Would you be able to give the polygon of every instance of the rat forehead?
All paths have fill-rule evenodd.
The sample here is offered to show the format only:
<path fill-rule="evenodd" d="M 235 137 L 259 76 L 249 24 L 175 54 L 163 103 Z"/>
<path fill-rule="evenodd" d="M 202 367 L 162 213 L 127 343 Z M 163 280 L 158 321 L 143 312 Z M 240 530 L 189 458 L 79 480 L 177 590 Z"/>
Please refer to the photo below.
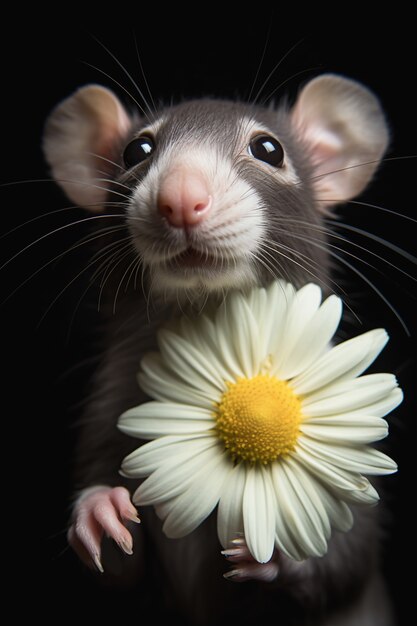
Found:
<path fill-rule="evenodd" d="M 156 136 L 159 144 L 186 143 L 217 141 L 230 147 L 258 132 L 277 133 L 277 113 L 257 106 L 236 102 L 218 100 L 203 99 L 183 103 L 160 111 L 152 122 L 141 126 L 136 130 L 136 134 L 144 133 Z"/>

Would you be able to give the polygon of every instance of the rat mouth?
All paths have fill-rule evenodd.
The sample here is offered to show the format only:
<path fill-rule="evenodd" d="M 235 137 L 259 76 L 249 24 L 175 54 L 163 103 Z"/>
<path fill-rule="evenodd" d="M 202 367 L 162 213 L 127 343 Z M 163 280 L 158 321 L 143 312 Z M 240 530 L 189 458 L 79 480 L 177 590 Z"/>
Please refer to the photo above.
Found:
<path fill-rule="evenodd" d="M 200 251 L 192 247 L 188 247 L 187 249 L 180 253 L 165 261 L 164 265 L 171 270 L 178 271 L 189 269 L 194 270 L 212 270 L 225 269 L 228 264 L 227 260 L 216 256 L 207 252 Z"/>

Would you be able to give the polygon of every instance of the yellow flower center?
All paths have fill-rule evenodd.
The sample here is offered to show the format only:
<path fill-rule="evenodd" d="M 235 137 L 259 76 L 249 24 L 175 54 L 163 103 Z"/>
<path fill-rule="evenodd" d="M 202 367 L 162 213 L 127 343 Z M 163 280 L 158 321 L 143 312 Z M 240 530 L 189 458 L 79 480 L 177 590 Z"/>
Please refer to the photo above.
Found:
<path fill-rule="evenodd" d="M 239 459 L 253 462 L 258 461 L 265 464 L 294 450 L 299 432 L 299 425 L 301 421 L 301 403 L 299 399 L 287 383 L 272 376 L 264 375 L 258 375 L 249 379 L 242 378 L 232 383 L 227 383 L 228 390 L 223 393 L 215 414 L 218 435 L 222 440 L 234 459 Z"/>

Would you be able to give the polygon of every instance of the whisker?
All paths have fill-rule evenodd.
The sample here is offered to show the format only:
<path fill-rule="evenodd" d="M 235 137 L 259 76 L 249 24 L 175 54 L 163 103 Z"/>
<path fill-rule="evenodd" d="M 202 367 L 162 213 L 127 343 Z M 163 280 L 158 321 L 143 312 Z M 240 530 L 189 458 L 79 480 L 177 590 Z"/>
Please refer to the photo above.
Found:
<path fill-rule="evenodd" d="M 37 326 L 38 330 L 45 318 L 58 300 L 73 283 L 83 274 L 90 268 L 92 263 L 90 263 L 78 273 L 77 273 L 75 277 L 69 281 L 53 300 L 44 313 L 41 318 Z"/>
<path fill-rule="evenodd" d="M 312 266 L 319 268 L 319 264 L 311 259 L 308 255 L 301 253 L 295 249 L 280 242 L 278 243 L 270 239 L 266 239 L 269 246 L 272 251 L 279 252 L 281 247 L 298 257 L 306 260 Z M 329 282 L 333 284 L 337 289 L 337 290 L 347 296 L 347 294 L 343 287 L 334 280 L 329 278 Z M 325 286 L 332 292 L 334 291 L 326 281 L 326 283 L 322 281 Z M 312 274 L 314 278 L 318 279 L 318 274 Z"/>
<path fill-rule="evenodd" d="M 100 251 L 100 254 L 95 255 L 95 261 L 102 258 L 107 256 L 106 260 L 100 264 L 92 276 L 90 280 L 93 281 L 102 273 L 100 284 L 101 288 L 106 281 L 107 277 L 107 272 L 111 266 L 111 263 L 114 259 L 119 253 L 125 251 L 128 246 L 128 242 L 130 241 L 130 237 L 128 236 L 121 240 L 110 244 L 105 248 L 107 248 L 106 252 Z M 111 255 L 106 254 L 111 251 L 109 250 L 112 249 Z"/>
<path fill-rule="evenodd" d="M 383 257 L 354 242 L 352 242 L 343 237 L 337 235 L 328 229 L 321 229 L 312 225 L 307 222 L 303 222 L 298 219 L 297 224 L 304 223 L 313 229 L 321 231 L 326 233 L 326 235 L 337 239 L 356 247 L 379 259 L 414 281 L 417 281 L 417 279 Z M 368 266 L 382 275 L 382 271 L 364 259 L 334 244 L 327 242 L 327 245 L 340 251 L 354 258 Z M 293 233 L 292 237 L 302 240 L 306 240 L 313 244 L 316 240 L 305 235 L 301 236 Z"/>
<path fill-rule="evenodd" d="M 122 215 L 118 214 L 105 214 L 107 215 L 90 216 L 64 225 L 53 230 L 48 232 L 26 246 L 10 258 L 4 263 L 0 267 L 0 271 L 4 269 L 7 266 L 15 259 L 38 243 L 50 236 L 66 229 L 88 221 L 98 220 L 99 219 L 116 218 L 120 219 Z"/>
<path fill-rule="evenodd" d="M 272 97 L 276 92 L 289 82 L 299 76 L 308 72 L 313 72 L 321 69 L 321 66 L 315 66 L 300 71 L 292 75 L 288 78 L 283 81 L 271 92 L 262 100 L 261 105 L 264 106 Z"/>
<path fill-rule="evenodd" d="M 37 215 L 12 228 L 2 235 L 0 235 L 0 241 L 20 229 L 27 225 L 50 216 L 60 213 L 64 213 L 67 211 L 82 211 L 81 207 L 74 203 L 73 205 L 65 207 Z M 89 208 L 93 209 L 97 207 L 103 208 L 115 206 L 120 207 L 120 202 L 117 202 L 108 200 L 104 202 L 93 202 L 89 204 L 85 204 L 83 208 L 87 209 Z M 46 179 L 39 179 L 32 181 L 19 181 L 22 182 L 55 182 L 54 180 Z"/>
<path fill-rule="evenodd" d="M 144 291 L 143 287 L 142 278 L 144 271 L 144 266 L 141 259 L 139 257 L 138 259 L 138 264 L 135 272 L 134 281 L 134 289 L 136 292 L 137 286 L 137 282 L 139 269 L 142 268 L 141 277 L 141 281 L 142 291 Z"/>
<path fill-rule="evenodd" d="M 125 88 L 122 84 L 109 74 L 100 68 L 88 62 L 83 61 L 83 63 L 98 72 L 105 76 L 115 84 L 126 93 L 133 102 L 137 105 L 138 109 L 142 112 L 144 116 L 148 119 L 148 113 L 144 108 L 132 94 L 129 90 Z"/>
<path fill-rule="evenodd" d="M 125 169 L 118 163 L 108 158 L 93 152 L 90 152 L 86 151 L 85 154 L 89 155 L 104 161 L 116 167 L 121 170 L 124 174 L 125 173 Z"/>
<path fill-rule="evenodd" d="M 403 328 L 409 338 L 411 336 L 410 332 L 406 324 L 400 315 L 395 308 L 382 292 L 377 288 L 373 282 L 369 280 L 366 276 L 350 263 L 335 253 L 329 250 L 329 254 L 336 257 L 341 262 L 348 267 L 367 283 L 375 292 L 389 308 L 393 313 Z"/>
<path fill-rule="evenodd" d="M 377 258 L 412 280 L 416 282 L 416 278 L 384 257 L 361 245 L 333 232 L 332 230 L 323 226 L 315 225 L 302 220 L 295 220 L 291 218 L 285 218 L 278 217 L 276 219 L 277 223 L 283 222 L 292 223 L 299 225 L 301 224 L 305 225 L 310 229 L 325 233 L 329 237 L 339 240 L 354 247 L 361 249 L 368 254 Z M 336 225 L 340 224 L 343 227 L 347 225 L 337 220 L 328 220 Z M 394 245 L 383 240 L 379 242 L 383 245 L 387 244 Z M 402 256 L 408 255 L 408 252 L 402 251 L 403 252 Z M 361 235 L 366 236 L 367 231 L 363 231 Z M 368 235 L 372 235 L 369 232 Z M 399 247 L 398 250 L 402 250 Z"/>
<path fill-rule="evenodd" d="M 88 152 L 86 153 L 87 155 L 93 156 L 111 164 L 111 165 L 116 167 L 121 171 L 123 175 L 126 175 L 127 173 L 126 169 L 119 164 L 114 161 L 96 153 Z M 141 182 L 139 178 L 135 175 L 134 171 L 129 171 L 129 175 L 133 177 L 136 182 Z M 131 191 L 130 187 L 129 190 Z"/>
<path fill-rule="evenodd" d="M 384 212 L 391 214 L 397 217 L 411 221 L 417 224 L 417 219 L 415 219 L 410 216 L 405 215 L 396 211 L 377 205 L 361 201 L 349 200 L 346 204 L 352 204 L 364 206 L 377 209 Z"/>
<path fill-rule="evenodd" d="M 146 305 L 146 309 L 148 315 L 148 308 L 149 304 L 148 302 L 149 296 L 146 292 L 145 287 L 145 278 L 146 266 L 144 262 L 141 267 L 142 271 L 141 272 L 141 287 L 143 295 L 145 299 Z M 135 285 L 136 283 L 137 274 L 135 277 Z M 150 321 L 148 316 L 148 322 Z"/>
<path fill-rule="evenodd" d="M 137 262 L 137 257 L 135 256 L 123 274 L 121 278 L 115 294 L 113 306 L 113 314 L 117 313 L 116 312 L 116 308 L 117 298 L 121 288 L 124 280 L 128 272 L 132 266 L 134 267 Z"/>
<path fill-rule="evenodd" d="M 8 236 L 27 225 L 34 222 L 49 216 L 60 213 L 72 210 L 80 210 L 80 207 L 76 205 L 71 206 L 62 208 L 47 212 L 29 219 L 23 223 L 19 224 L 15 227 L 0 236 L 0 240 Z M 113 202 L 110 204 L 119 206 L 120 203 Z M 95 206 L 94 204 L 89 206 Z"/>
<path fill-rule="evenodd" d="M 84 242 L 91 242 L 103 236 L 117 232 L 121 230 L 125 230 L 126 228 L 125 224 L 123 224 L 118 226 L 114 226 L 104 227 L 100 229 L 99 233 L 90 233 L 80 239 L 77 243 L 72 246 L 66 251 L 61 254 L 64 255 L 72 251 L 81 245 L 84 245 Z"/>
<path fill-rule="evenodd" d="M 19 181 L 15 184 L 29 183 L 42 182 L 68 183 L 75 184 L 84 187 L 88 187 L 97 189 L 105 191 L 121 197 L 130 202 L 131 197 L 121 192 L 102 185 L 98 185 L 94 183 L 88 182 L 82 180 L 58 178 L 52 179 L 35 179 L 31 180 Z M 93 207 L 97 207 L 97 203 L 91 203 L 85 206 Z M 115 181 L 112 179 L 106 179 L 109 183 L 113 184 Z M 100 202 L 100 205 L 103 205 L 107 202 Z M 10 185 L 15 183 L 6 183 L 6 185 Z M 130 187 L 128 191 L 131 191 Z"/>
<path fill-rule="evenodd" d="M 270 20 L 266 38 L 263 50 L 260 61 L 257 68 L 256 72 L 249 94 L 247 98 L 247 102 L 251 101 L 252 94 L 255 88 L 262 65 L 264 60 L 270 37 L 272 24 L 272 20 Z M 255 97 L 254 103 L 256 103 L 256 99 Z"/>
<path fill-rule="evenodd" d="M 253 251 L 250 252 L 250 256 L 256 259 L 267 271 L 273 278 L 275 280 L 279 280 L 280 277 L 275 273 L 274 268 L 269 265 L 268 263 L 268 259 L 267 259 L 263 256 L 262 251 L 258 250 L 260 254 L 260 256 L 256 253 Z"/>
<path fill-rule="evenodd" d="M 111 184 L 112 185 L 117 185 L 125 189 L 126 189 L 130 192 L 132 192 L 132 188 L 125 184 L 120 181 L 108 178 L 96 178 L 94 179 L 100 182 L 107 182 Z M 107 173 L 100 170 L 98 170 L 96 171 L 100 174 L 105 174 Z"/>
<path fill-rule="evenodd" d="M 354 232 L 371 239 L 392 250 L 412 263 L 417 265 L 417 257 L 415 257 L 394 244 L 379 236 L 354 226 L 335 220 L 331 220 L 327 219 L 326 222 L 327 224 L 330 220 L 335 226 L 339 226 L 344 229 Z"/>
<path fill-rule="evenodd" d="M 268 83 L 270 79 L 283 62 L 295 48 L 299 46 L 304 40 L 304 38 L 302 38 L 287 51 L 273 68 L 270 72 L 267 77 L 262 84 L 255 97 L 253 103 L 256 104 L 260 95 L 265 87 Z M 265 45 L 264 53 L 265 55 L 266 47 Z"/>
<path fill-rule="evenodd" d="M 89 243 L 94 240 L 112 233 L 125 228 L 123 225 L 118 227 L 113 227 L 110 231 L 106 229 L 108 232 L 98 234 L 91 238 L 84 238 L 84 240 L 71 247 L 70 249 L 63 252 L 55 256 L 55 257 L 48 261 L 35 271 L 27 278 L 21 283 L 2 301 L 0 306 L 4 306 L 14 295 L 37 275 L 47 267 L 53 263 L 61 259 L 70 252 L 80 247 Z"/>
<path fill-rule="evenodd" d="M 316 240 L 311 240 L 312 244 L 325 251 L 330 255 L 338 259 L 338 261 L 349 268 L 367 283 L 390 309 L 398 320 L 408 336 L 411 336 L 407 326 L 402 318 L 390 302 L 371 280 L 368 279 L 360 270 L 350 263 L 340 255 L 330 249 L 326 246 L 319 244 Z M 344 249 L 343 251 L 345 254 L 346 252 Z M 373 266 L 367 263 L 367 265 Z"/>
<path fill-rule="evenodd" d="M 141 259 L 138 257 L 136 257 L 135 262 L 135 264 L 133 266 L 128 278 L 126 282 L 125 291 L 124 289 L 125 293 L 127 293 L 129 286 L 130 282 L 132 279 L 135 273 L 136 271 L 137 273 L 137 265 L 141 263 Z M 133 289 L 135 290 L 135 285 L 134 283 Z"/>
<path fill-rule="evenodd" d="M 117 64 L 128 78 L 131 82 L 137 91 L 139 95 L 142 99 L 150 114 L 153 115 L 153 112 L 148 103 L 143 93 L 131 75 L 125 67 L 120 61 L 98 38 L 93 35 L 93 37 L 111 57 Z"/>
<path fill-rule="evenodd" d="M 97 268 L 87 286 L 83 292 L 82 292 L 81 296 L 77 302 L 72 314 L 67 333 L 66 338 L 66 343 L 69 343 L 71 333 L 75 318 L 82 301 L 94 283 L 94 278 L 103 268 L 108 259 L 105 262 L 100 264 L 99 268 Z M 105 253 L 98 258 L 91 260 L 86 269 L 90 267 L 101 258 L 106 255 L 108 251 L 107 249 L 113 244 L 109 244 L 109 246 L 106 246 L 102 251 L 106 250 Z M 116 243 L 120 244 L 124 242 L 123 240 Z"/>
<path fill-rule="evenodd" d="M 328 282 L 321 279 L 322 284 L 326 286 L 331 293 L 335 293 L 335 289 L 331 287 L 329 283 L 333 284 L 337 289 L 337 293 L 341 293 L 345 296 L 343 300 L 346 307 L 352 314 L 355 317 L 359 324 L 362 324 L 361 320 L 354 310 L 349 304 L 346 300 L 346 298 L 348 295 L 345 289 L 337 282 L 329 277 Z M 294 249 L 291 248 L 280 243 L 279 244 L 271 240 L 268 240 L 271 245 L 270 249 L 278 253 L 280 253 L 279 247 L 283 246 L 283 247 L 297 256 L 305 257 L 309 260 L 311 265 L 311 259 L 305 255 L 300 253 Z M 316 279 L 319 280 L 318 276 L 304 267 L 305 271 L 306 271 Z M 301 264 L 296 263 L 293 259 L 288 259 L 291 261 L 303 267 Z M 314 263 L 317 268 L 318 264 Z M 296 237 L 301 239 L 303 237 Z"/>
<path fill-rule="evenodd" d="M 91 259 L 91 263 L 95 263 L 105 257 L 111 252 L 112 254 L 128 241 L 131 239 L 129 235 L 123 238 L 111 242 L 99 250 L 95 252 Z M 94 281 L 101 272 L 105 264 L 101 263 L 99 267 L 95 271 L 91 277 L 89 281 Z M 106 259 L 109 260 L 109 258 Z"/>
<path fill-rule="evenodd" d="M 135 44 L 135 47 L 139 64 L 142 76 L 149 96 L 153 107 L 153 112 L 155 112 L 156 114 L 157 108 L 151 92 L 143 67 L 139 52 L 136 35 L 134 31 L 133 33 L 134 40 Z"/>
<path fill-rule="evenodd" d="M 417 158 L 417 155 L 402 155 L 404 156 L 393 157 L 389 157 L 381 159 L 376 159 L 368 161 L 357 163 L 352 165 L 337 169 L 325 172 L 321 174 L 314 175 L 299 181 L 291 183 L 285 187 L 276 191 L 276 195 L 283 193 L 287 191 L 289 187 L 296 187 L 305 184 L 305 182 L 308 182 L 323 178 L 323 177 L 348 170 L 372 164 L 384 163 L 389 162 L 394 162 L 404 160 L 413 159 Z M 338 201 L 333 200 L 333 202 L 340 202 Z M 329 202 L 332 202 L 330 199 Z"/>
<path fill-rule="evenodd" d="M 113 266 L 109 266 L 112 268 L 107 272 L 107 274 L 102 282 L 100 289 L 98 304 L 98 310 L 100 310 L 101 302 L 104 289 L 107 282 L 111 275 L 117 267 L 125 258 L 131 254 L 131 240 L 127 244 L 118 251 L 116 258 L 119 256 L 118 260 L 113 259 Z M 126 248 L 130 248 L 127 251 Z"/>
<path fill-rule="evenodd" d="M 389 157 L 381 159 L 375 159 L 355 164 L 341 168 L 315 175 L 307 179 L 309 181 L 315 180 L 337 173 L 361 167 L 368 165 L 379 163 L 383 163 L 395 161 L 411 159 L 416 159 L 417 155 L 406 155 L 402 156 L 394 157 Z M 292 184 L 295 186 L 301 184 L 306 181 L 302 181 Z"/>
<path fill-rule="evenodd" d="M 275 250 L 279 255 L 285 258 L 290 261 L 290 262 L 295 264 L 315 278 L 317 279 L 317 275 L 315 274 L 307 268 L 302 264 L 294 259 L 290 257 L 283 252 L 277 247 Z M 263 244 L 264 243 L 261 243 L 261 248 Z"/>

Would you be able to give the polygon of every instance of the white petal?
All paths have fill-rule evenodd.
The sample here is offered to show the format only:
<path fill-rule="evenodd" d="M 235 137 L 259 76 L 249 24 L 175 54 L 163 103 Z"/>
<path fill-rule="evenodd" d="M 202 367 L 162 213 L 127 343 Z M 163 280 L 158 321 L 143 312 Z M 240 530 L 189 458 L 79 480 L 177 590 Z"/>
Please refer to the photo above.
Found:
<path fill-rule="evenodd" d="M 224 341 L 219 341 L 218 333 L 214 323 L 207 315 L 203 315 L 198 319 L 198 323 L 190 323 L 189 319 L 184 316 L 181 320 L 181 331 L 185 339 L 192 343 L 205 355 L 209 355 L 212 366 L 216 371 L 222 381 L 231 381 L 235 380 L 238 374 L 235 367 L 229 368 L 233 363 L 226 363 L 224 356 Z"/>
<path fill-rule="evenodd" d="M 378 401 L 352 411 L 340 413 L 333 415 L 306 416 L 304 413 L 304 420 L 306 423 L 325 424 L 348 424 L 355 423 L 365 417 L 383 417 L 399 405 L 403 399 L 403 391 L 397 387 L 390 391 L 386 397 Z M 309 395 L 308 398 L 304 401 L 307 406 L 311 399 Z M 353 384 L 351 388 L 355 388 Z"/>
<path fill-rule="evenodd" d="M 220 542 L 224 548 L 227 548 L 238 533 L 243 533 L 243 496 L 246 479 L 246 463 L 240 463 L 234 467 L 224 483 L 219 503 L 217 522 L 218 535 Z"/>
<path fill-rule="evenodd" d="M 200 446 L 196 445 L 193 454 L 187 451 L 174 458 L 171 458 L 154 472 L 142 483 L 136 491 L 133 499 L 135 504 L 144 505 L 151 505 L 168 499 L 178 495 L 186 490 L 193 482 L 196 474 L 204 467 L 218 459 L 223 453 L 222 448 L 215 442 L 208 448 L 202 451 Z"/>
<path fill-rule="evenodd" d="M 236 303 L 234 310 L 232 306 L 231 314 L 234 318 L 234 322 L 235 338 L 237 353 L 244 372 L 247 378 L 251 378 L 259 372 L 261 357 L 260 351 L 259 330 L 258 323 L 242 294 L 235 294 L 234 302 Z"/>
<path fill-rule="evenodd" d="M 247 304 L 251 311 L 254 318 L 259 326 L 259 327 L 263 329 L 261 335 L 264 335 L 264 328 L 265 322 L 271 319 L 271 309 L 268 308 L 268 297 L 267 292 L 265 288 L 261 288 L 257 289 L 253 289 L 248 295 L 246 299 Z M 261 340 L 261 336 L 259 339 Z"/>
<path fill-rule="evenodd" d="M 389 336 L 384 329 L 378 329 L 371 331 L 372 343 L 366 356 L 350 370 L 343 375 L 339 380 L 341 381 L 345 379 L 354 378 L 361 375 L 375 360 L 388 342 Z"/>
<path fill-rule="evenodd" d="M 303 555 L 321 556 L 326 552 L 327 544 L 323 536 L 317 535 L 312 530 L 311 522 L 307 517 L 304 509 L 293 487 L 288 479 L 282 463 L 278 462 L 271 465 L 273 482 L 278 505 L 282 512 L 282 518 L 285 522 L 287 530 L 294 538 L 300 549 Z"/>
<path fill-rule="evenodd" d="M 183 380 L 187 384 L 192 383 L 194 387 L 212 395 L 223 391 L 224 387 L 224 383 L 221 377 L 212 365 L 211 361 L 193 345 L 177 334 L 168 330 L 163 329 L 158 332 L 158 343 L 162 357 L 167 367 Z"/>
<path fill-rule="evenodd" d="M 258 321 L 261 330 L 259 339 L 261 347 L 260 351 L 262 355 L 272 355 L 274 364 L 279 362 L 281 358 L 280 351 L 284 336 L 287 315 L 292 302 L 296 293 L 292 285 L 285 284 L 281 281 L 274 283 L 266 290 L 267 298 L 264 311 L 259 317 L 255 317 Z M 272 374 L 276 372 L 271 371 Z"/>
<path fill-rule="evenodd" d="M 366 444 L 380 440 L 386 437 L 388 433 L 388 425 L 386 421 L 380 418 L 368 417 L 364 417 L 352 425 L 320 424 L 304 423 L 300 425 L 300 430 L 311 438 L 320 441 L 338 443 Z"/>
<path fill-rule="evenodd" d="M 348 502 L 351 502 L 355 504 L 368 506 L 377 504 L 379 500 L 379 496 L 376 490 L 368 480 L 366 489 L 358 491 L 353 491 L 343 494 L 344 499 Z"/>
<path fill-rule="evenodd" d="M 397 382 L 394 376 L 389 374 L 374 374 L 338 384 L 337 389 L 329 390 L 330 396 L 326 397 L 326 391 L 323 392 L 323 396 L 316 395 L 313 399 L 309 397 L 305 398 L 302 403 L 302 413 L 307 417 L 318 417 L 350 412 L 361 408 L 366 409 L 366 413 L 372 413 L 372 405 L 389 396 L 393 389 L 397 386 Z"/>
<path fill-rule="evenodd" d="M 243 508 L 244 530 L 245 537 L 249 551 L 258 562 L 265 563 L 269 561 L 272 557 L 274 548 L 275 530 L 275 515 L 274 506 L 275 502 L 273 486 L 269 474 L 263 467 L 259 467 L 255 465 L 247 468 L 246 481 L 243 498 Z"/>
<path fill-rule="evenodd" d="M 299 463 L 303 465 L 306 469 L 318 477 L 318 479 L 329 485 L 332 488 L 336 488 L 346 493 L 350 491 L 359 490 L 365 490 L 368 485 L 368 481 L 358 473 L 344 470 L 332 463 L 311 454 L 305 445 L 304 438 L 300 437 L 298 440 L 296 450 L 294 455 Z"/>
<path fill-rule="evenodd" d="M 223 360 L 228 371 L 232 372 L 235 379 L 245 376 L 242 366 L 238 358 L 233 340 L 233 321 L 228 313 L 228 303 L 226 300 L 219 308 L 216 314 L 215 327 L 217 338 L 217 344 L 221 347 Z"/>
<path fill-rule="evenodd" d="M 384 398 L 367 406 L 366 409 L 369 410 L 370 414 L 377 417 L 383 417 L 389 413 L 398 406 L 402 402 L 404 397 L 403 392 L 399 387 L 395 388 Z"/>
<path fill-rule="evenodd" d="M 230 474 L 232 467 L 229 457 L 224 453 L 217 455 L 204 464 L 202 468 L 193 476 L 190 484 L 181 494 L 174 498 L 170 504 L 169 511 L 162 529 L 169 538 L 177 538 L 185 536 L 191 532 L 208 517 L 218 503 L 224 483 Z"/>
<path fill-rule="evenodd" d="M 388 391 L 397 387 L 397 381 L 394 375 L 385 373 L 375 374 L 365 375 L 360 377 L 341 381 L 338 379 L 337 381 L 325 386 L 314 392 L 305 396 L 303 401 L 303 405 L 307 406 L 318 400 L 330 398 L 344 394 L 350 394 L 355 392 L 362 387 L 370 387 L 377 384 L 386 383 Z"/>
<path fill-rule="evenodd" d="M 339 324 L 342 312 L 342 302 L 340 298 L 332 295 L 325 301 L 306 324 L 287 358 L 280 368 L 280 374 L 284 379 L 288 379 L 298 375 L 305 371 L 327 348 Z"/>
<path fill-rule="evenodd" d="M 323 442 L 312 441 L 307 438 L 303 438 L 303 447 L 316 457 L 321 458 L 346 470 L 371 475 L 378 475 L 391 474 L 397 470 L 397 465 L 392 459 L 383 453 L 367 446 L 354 447 L 354 446 L 329 445 Z"/>
<path fill-rule="evenodd" d="M 337 413 L 333 415 L 318 416 L 312 417 L 304 415 L 302 424 L 322 426 L 346 426 L 351 427 L 360 426 L 364 419 L 372 418 L 372 420 L 379 419 L 373 415 L 370 415 L 367 409 L 369 407 L 363 407 L 355 411 L 344 413 Z"/>
<path fill-rule="evenodd" d="M 349 508 L 340 498 L 335 496 L 331 490 L 326 489 L 324 485 L 312 474 L 308 472 L 304 479 L 305 481 L 307 474 L 311 485 L 311 490 L 315 491 L 317 496 L 325 509 L 332 526 L 338 530 L 346 532 L 353 526 L 353 516 Z M 297 466 L 301 472 L 306 470 L 298 464 L 296 458 L 292 458 L 291 461 L 293 465 L 293 470 Z"/>
<path fill-rule="evenodd" d="M 142 371 L 138 376 L 139 385 L 148 395 L 156 400 L 181 403 L 194 405 L 208 409 L 213 409 L 213 403 L 219 400 L 221 395 L 219 392 L 213 395 L 193 386 L 196 379 L 191 380 L 185 383 L 168 369 L 165 365 L 159 353 L 148 353 L 142 360 L 141 365 Z"/>
<path fill-rule="evenodd" d="M 121 470 L 122 475 L 139 478 L 148 476 L 164 464 L 170 459 L 187 453 L 191 456 L 195 454 L 198 450 L 202 450 L 214 444 L 215 438 L 211 435 L 201 435 L 167 436 L 161 437 L 143 445 L 125 457 L 122 463 Z"/>
<path fill-rule="evenodd" d="M 284 511 L 282 511 L 281 506 L 277 502 L 276 515 L 276 528 L 275 543 L 278 549 L 290 558 L 299 561 L 305 560 L 309 555 L 309 553 L 302 549 L 292 535 L 287 526 L 287 522 Z"/>
<path fill-rule="evenodd" d="M 282 460 L 283 468 L 287 476 L 288 481 L 293 487 L 295 493 L 296 493 L 301 505 L 304 508 L 306 517 L 310 520 L 312 526 L 315 534 L 320 536 L 322 543 L 329 539 L 331 531 L 329 519 L 325 509 L 321 500 L 317 494 L 315 481 L 311 474 L 305 470 L 302 466 L 293 461 L 292 457 L 288 457 Z"/>
<path fill-rule="evenodd" d="M 228 349 L 234 356 L 237 361 L 240 370 L 245 377 L 250 378 L 257 374 L 259 370 L 260 357 L 259 348 L 259 331 L 257 323 L 250 308 L 244 298 L 240 293 L 232 293 L 222 307 L 217 316 L 222 318 L 222 323 L 227 333 L 225 339 L 229 344 Z"/>
<path fill-rule="evenodd" d="M 203 354 L 207 355 L 207 340 L 210 339 L 211 333 L 215 332 L 214 329 L 213 322 L 209 319 L 207 315 L 202 315 L 197 318 L 193 318 L 191 322 L 189 317 L 184 315 L 179 321 L 179 333 L 183 339 L 192 345 Z"/>
<path fill-rule="evenodd" d="M 136 418 L 137 420 L 148 419 L 169 419 L 174 416 L 177 418 L 188 419 L 199 419 L 206 420 L 211 418 L 213 412 L 201 407 L 186 404 L 155 401 L 151 401 L 133 407 L 122 414 L 121 418 Z"/>
<path fill-rule="evenodd" d="M 154 509 L 159 519 L 163 521 L 165 520 L 171 510 L 172 507 L 175 500 L 175 497 L 169 499 L 162 502 L 160 502 L 154 505 Z"/>
<path fill-rule="evenodd" d="M 320 358 L 306 371 L 292 380 L 291 384 L 295 392 L 301 395 L 305 395 L 330 383 L 348 374 L 354 371 L 357 366 L 372 354 L 375 345 L 382 337 L 386 337 L 386 332 L 381 329 L 376 329 L 363 334 L 342 343 L 334 347 Z"/>
<path fill-rule="evenodd" d="M 136 437 L 146 439 L 151 439 L 166 435 L 173 435 L 203 433 L 208 431 L 214 427 L 214 420 L 211 414 L 206 409 L 174 403 L 152 402 L 148 402 L 128 410 L 119 418 L 118 427 L 123 433 Z"/>
<path fill-rule="evenodd" d="M 306 326 L 316 312 L 320 305 L 321 299 L 321 290 L 319 286 L 312 284 L 308 284 L 298 291 L 295 295 L 287 312 L 285 324 L 285 328 L 282 336 L 286 339 L 280 343 L 279 352 L 276 356 L 275 367 L 272 373 L 281 377 L 281 367 L 284 372 L 286 361 L 303 332 Z"/>
<path fill-rule="evenodd" d="M 300 438 L 298 442 L 296 453 L 297 461 L 310 471 L 330 490 L 346 501 L 355 503 L 372 505 L 378 501 L 379 497 L 376 491 L 365 477 L 356 472 L 343 470 L 340 466 L 312 454 L 305 447 L 305 440 Z"/>

